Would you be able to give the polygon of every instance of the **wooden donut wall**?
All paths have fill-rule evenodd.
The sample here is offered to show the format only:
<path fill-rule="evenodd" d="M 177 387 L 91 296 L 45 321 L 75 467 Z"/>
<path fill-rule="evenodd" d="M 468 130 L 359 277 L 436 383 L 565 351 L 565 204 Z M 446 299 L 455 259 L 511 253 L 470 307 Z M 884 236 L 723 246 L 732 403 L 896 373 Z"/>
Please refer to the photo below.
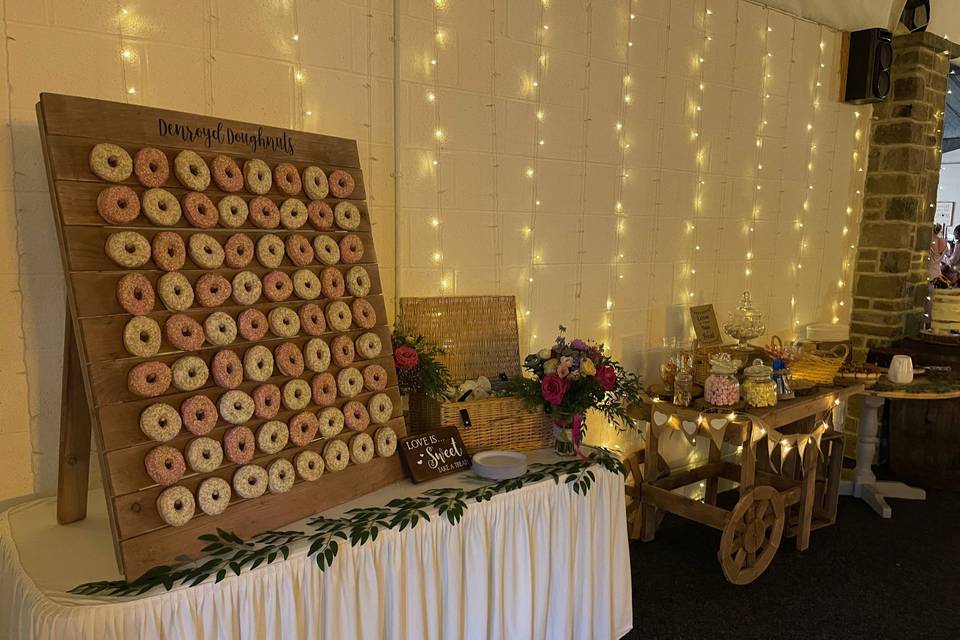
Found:
<path fill-rule="evenodd" d="M 312 483 L 298 477 L 290 491 L 243 500 L 234 492 L 228 508 L 220 515 L 206 516 L 197 504 L 194 518 L 181 527 L 168 526 L 159 515 L 156 501 L 163 489 L 146 474 L 145 455 L 158 444 L 142 432 L 138 422 L 142 410 L 159 401 L 178 409 L 184 399 L 201 393 L 215 402 L 227 390 L 216 386 L 212 373 L 203 388 L 185 393 L 172 386 L 160 397 L 140 398 L 128 389 L 128 371 L 146 360 L 171 364 L 188 353 L 177 350 L 164 338 L 158 354 L 148 358 L 134 357 L 124 348 L 123 331 L 131 317 L 117 301 L 117 284 L 124 275 L 136 270 L 156 286 L 162 272 L 151 260 L 137 270 L 120 268 L 104 251 L 108 237 L 119 230 L 136 231 L 149 240 L 159 231 L 174 230 L 186 241 L 191 233 L 207 233 L 223 245 L 228 237 L 241 231 L 254 241 L 270 232 L 284 240 L 293 232 L 311 239 L 322 233 L 338 241 L 349 232 L 336 227 L 320 232 L 308 223 L 298 229 L 258 229 L 248 221 L 240 228 L 195 229 L 183 216 L 173 228 L 154 226 L 144 214 L 122 227 L 111 226 L 98 214 L 97 195 L 112 184 L 92 173 L 88 156 L 97 143 L 115 143 L 133 156 L 140 148 L 153 147 L 166 153 L 171 175 L 162 186 L 179 199 L 188 191 L 175 177 L 174 158 L 185 148 L 197 152 L 208 165 L 217 154 L 233 157 L 241 167 L 246 159 L 261 158 L 272 168 L 285 161 L 302 170 L 317 165 L 327 174 L 341 168 L 355 179 L 355 189 L 348 199 L 360 209 L 362 220 L 356 233 L 365 245 L 361 264 L 370 274 L 371 288 L 367 297 L 378 317 L 372 330 L 353 325 L 345 333 L 354 339 L 369 330 L 380 337 L 383 347 L 379 357 L 368 361 L 358 353 L 352 366 L 360 369 L 374 363 L 384 366 L 389 377 L 385 393 L 393 400 L 394 414 L 387 424 L 400 436 L 405 434 L 383 298 L 356 141 L 189 114 L 69 96 L 42 94 L 37 108 L 64 267 L 72 325 L 68 325 L 67 339 L 73 338 L 80 371 L 65 371 L 65 410 L 74 412 L 64 420 L 61 448 L 83 436 L 73 423 L 84 424 L 86 416 L 77 408 L 86 403 L 94 436 L 98 439 L 104 488 L 120 566 L 127 578 L 135 578 L 153 566 L 172 563 L 180 555 L 198 556 L 204 543 L 197 536 L 221 528 L 245 537 L 282 526 L 404 478 L 398 456 L 376 457 L 365 465 L 352 463 L 340 472 L 327 471 Z M 210 364 L 216 352 L 228 348 L 241 357 L 252 344 L 263 344 L 271 350 L 287 341 L 301 347 L 312 337 L 302 330 L 298 336 L 283 339 L 269 332 L 260 342 L 248 342 L 241 336 L 223 348 L 206 343 L 194 354 Z M 225 457 L 219 468 L 207 474 L 188 471 L 175 483 L 194 492 L 205 477 L 218 476 L 230 482 L 238 466 Z M 277 458 L 292 460 L 304 448 L 321 452 L 327 441 L 319 436 L 305 447 L 288 446 L 273 456 L 258 450 L 250 463 L 266 467 Z M 245 269 L 204 270 L 189 259 L 181 271 L 192 284 L 204 273 L 217 272 L 229 280 L 240 270 L 249 270 L 261 277 L 270 272 L 254 259 Z M 184 314 L 200 322 L 217 310 L 236 318 L 245 308 L 230 298 L 220 307 L 202 307 L 197 300 Z M 324 308 L 328 299 L 301 300 L 294 294 L 284 302 L 270 302 L 264 297 L 251 306 L 266 314 L 278 305 L 294 309 L 310 301 Z M 166 310 L 158 293 L 153 312 L 146 314 L 160 325 L 175 312 Z M 183 451 L 194 436 L 185 428 L 166 444 Z M 230 425 L 221 417 L 208 437 L 221 441 Z M 215 204 L 225 194 L 212 180 L 205 192 Z M 146 190 L 132 173 L 123 183 L 141 195 Z M 81 372 L 84 392 L 71 396 L 67 389 Z M 286 256 L 278 269 L 291 276 L 299 269 Z M 275 369 L 269 381 L 282 389 L 288 378 Z M 273 186 L 267 196 L 278 205 L 288 197 Z M 69 498 L 70 490 L 61 464 L 61 500 Z M 299 412 L 282 408 L 275 419 L 287 422 Z M 249 393 L 260 383 L 245 378 L 239 389 Z M 319 275 L 325 265 L 316 260 L 306 268 Z M 365 390 L 354 399 L 365 404 L 375 392 Z M 255 431 L 265 420 L 255 418 L 243 424 Z M 328 343 L 338 334 L 329 327 L 321 338 Z M 346 429 L 336 437 L 346 441 L 357 432 Z M 341 407 L 349 400 L 339 393 L 334 406 Z M 235 194 L 249 200 L 256 196 L 243 189 Z M 380 426 L 372 421 L 366 432 L 372 436 Z M 340 201 L 331 194 L 325 200 L 332 208 Z M 308 382 L 314 373 L 307 368 L 301 377 Z M 352 265 L 340 263 L 335 267 L 345 273 Z M 312 402 L 306 409 L 316 413 L 322 408 Z M 339 368 L 333 362 L 328 370 L 335 376 Z M 296 196 L 306 204 L 310 199 L 302 192 Z M 73 345 L 67 344 L 67 363 Z"/>

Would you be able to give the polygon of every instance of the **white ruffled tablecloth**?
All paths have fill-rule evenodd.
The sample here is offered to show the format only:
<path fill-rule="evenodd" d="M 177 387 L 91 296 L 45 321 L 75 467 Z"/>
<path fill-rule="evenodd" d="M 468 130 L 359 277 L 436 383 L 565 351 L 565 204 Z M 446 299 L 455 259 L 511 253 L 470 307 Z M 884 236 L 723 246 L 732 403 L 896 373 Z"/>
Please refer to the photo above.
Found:
<path fill-rule="evenodd" d="M 87 520 L 65 526 L 56 525 L 54 498 L 31 501 L 0 514 L 0 635 L 13 639 L 194 639 L 231 638 L 510 639 L 620 638 L 632 628 L 632 603 L 623 478 L 597 465 L 592 468 L 596 479 L 585 496 L 549 478 L 468 506 L 457 526 L 438 516 L 411 529 L 383 531 L 376 540 L 354 547 L 345 542 L 330 567 L 320 572 L 305 543 L 295 543 L 288 559 L 194 587 L 159 588 L 139 597 L 77 596 L 66 591 L 84 582 L 118 579 L 102 492 L 91 493 Z M 337 518 L 350 508 L 386 505 L 392 498 L 416 496 L 433 487 L 477 487 L 477 477 L 464 473 L 419 485 L 401 482 L 324 513 Z M 530 461 L 554 462 L 553 453 L 533 452 Z"/>

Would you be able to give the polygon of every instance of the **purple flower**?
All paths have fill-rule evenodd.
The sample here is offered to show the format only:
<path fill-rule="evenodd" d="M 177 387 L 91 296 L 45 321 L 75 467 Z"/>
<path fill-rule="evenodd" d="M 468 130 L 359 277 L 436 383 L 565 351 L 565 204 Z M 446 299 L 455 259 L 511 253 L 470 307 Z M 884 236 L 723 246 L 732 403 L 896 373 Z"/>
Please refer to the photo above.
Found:
<path fill-rule="evenodd" d="M 570 346 L 575 349 L 582 351 L 588 349 L 586 342 L 580 339 L 576 339 L 571 342 Z"/>

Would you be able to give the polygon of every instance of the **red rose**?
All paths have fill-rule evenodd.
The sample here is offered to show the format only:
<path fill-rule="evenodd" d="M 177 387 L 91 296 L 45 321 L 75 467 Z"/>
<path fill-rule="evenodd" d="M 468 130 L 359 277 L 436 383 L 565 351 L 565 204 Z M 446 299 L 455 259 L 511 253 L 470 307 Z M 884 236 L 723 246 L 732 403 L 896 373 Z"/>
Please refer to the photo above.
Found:
<path fill-rule="evenodd" d="M 555 374 L 549 374 L 541 381 L 541 393 L 544 399 L 552 405 L 556 406 L 562 403 L 564 397 L 571 383 Z"/>
<path fill-rule="evenodd" d="M 612 391 L 616 385 L 617 375 L 615 369 L 608 365 L 602 365 L 597 369 L 596 378 L 601 387 L 606 391 Z"/>
<path fill-rule="evenodd" d="M 394 359 L 398 368 L 408 371 L 419 364 L 419 355 L 415 349 L 409 346 L 403 345 L 398 347 L 394 351 Z"/>

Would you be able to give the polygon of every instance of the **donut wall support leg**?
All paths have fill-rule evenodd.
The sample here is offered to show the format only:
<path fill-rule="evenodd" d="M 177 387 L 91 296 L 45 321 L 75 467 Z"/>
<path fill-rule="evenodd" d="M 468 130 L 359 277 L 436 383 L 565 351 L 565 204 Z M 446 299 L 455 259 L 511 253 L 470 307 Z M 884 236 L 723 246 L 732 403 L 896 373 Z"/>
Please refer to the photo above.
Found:
<path fill-rule="evenodd" d="M 62 388 L 57 500 L 57 519 L 60 524 L 67 524 L 84 519 L 86 515 L 91 443 L 91 424 L 90 413 L 85 392 L 77 343 L 73 332 L 71 316 L 67 312 L 64 335 L 64 366 Z"/>

